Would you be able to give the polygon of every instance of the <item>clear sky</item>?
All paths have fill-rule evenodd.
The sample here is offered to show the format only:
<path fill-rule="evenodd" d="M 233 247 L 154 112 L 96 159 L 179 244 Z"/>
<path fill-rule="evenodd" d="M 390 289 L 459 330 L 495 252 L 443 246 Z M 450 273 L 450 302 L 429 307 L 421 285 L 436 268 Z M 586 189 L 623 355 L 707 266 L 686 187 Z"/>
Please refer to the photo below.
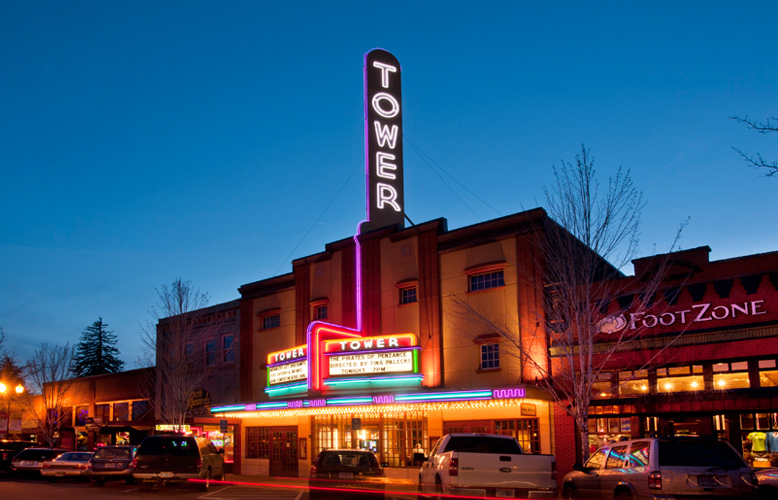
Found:
<path fill-rule="evenodd" d="M 678 225 L 689 217 L 681 247 L 711 246 L 713 260 L 778 250 L 775 218 L 778 183 L 747 167 L 731 146 L 778 159 L 778 136 L 760 136 L 727 118 L 743 114 L 759 120 L 778 115 L 778 2 L 575 2 L 341 1 L 337 2 L 6 0 L 0 1 L 0 323 L 21 359 L 42 342 L 76 342 L 84 328 L 100 317 L 116 332 L 127 368 L 133 368 L 140 349 L 140 324 L 149 321 L 156 287 L 182 276 L 211 295 L 211 304 L 237 299 L 240 285 L 291 271 L 291 260 L 322 251 L 326 243 L 351 236 L 364 213 L 363 55 L 376 46 L 392 52 L 403 66 L 406 213 L 416 224 L 444 216 L 452 229 L 542 205 L 542 187 L 552 182 L 551 165 L 574 158 L 585 143 L 602 175 L 627 167 L 649 203 L 644 213 L 640 255 L 666 250 Z"/>

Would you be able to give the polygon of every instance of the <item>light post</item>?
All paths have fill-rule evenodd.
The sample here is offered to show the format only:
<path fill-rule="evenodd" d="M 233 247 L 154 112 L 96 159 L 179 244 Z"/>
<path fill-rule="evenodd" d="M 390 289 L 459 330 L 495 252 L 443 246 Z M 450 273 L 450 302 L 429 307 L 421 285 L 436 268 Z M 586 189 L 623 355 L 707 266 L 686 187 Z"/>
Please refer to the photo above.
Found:
<path fill-rule="evenodd" d="M 0 394 L 5 395 L 8 391 L 7 400 L 6 425 L 6 439 L 10 438 L 10 419 L 11 395 L 8 386 L 4 383 L 0 382 Z M 24 388 L 20 382 L 15 388 L 17 396 L 22 394 L 24 392 Z"/>

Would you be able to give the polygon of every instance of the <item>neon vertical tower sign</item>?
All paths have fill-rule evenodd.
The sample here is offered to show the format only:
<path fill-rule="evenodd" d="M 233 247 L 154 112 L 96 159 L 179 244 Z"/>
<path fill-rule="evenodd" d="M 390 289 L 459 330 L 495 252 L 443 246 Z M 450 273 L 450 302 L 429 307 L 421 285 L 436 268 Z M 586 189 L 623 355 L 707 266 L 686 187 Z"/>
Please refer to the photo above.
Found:
<path fill-rule="evenodd" d="M 382 49 L 374 49 L 365 54 L 364 76 L 365 92 L 365 135 L 367 198 L 367 228 L 374 229 L 404 223 L 403 160 L 401 87 L 401 70 L 399 62 L 393 55 Z"/>

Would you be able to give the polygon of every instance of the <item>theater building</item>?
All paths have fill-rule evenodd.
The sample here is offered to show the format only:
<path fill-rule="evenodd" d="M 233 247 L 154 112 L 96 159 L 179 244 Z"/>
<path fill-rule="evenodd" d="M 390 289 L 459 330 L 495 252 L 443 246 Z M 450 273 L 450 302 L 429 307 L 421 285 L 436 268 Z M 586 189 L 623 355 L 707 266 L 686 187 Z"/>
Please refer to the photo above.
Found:
<path fill-rule="evenodd" d="M 443 218 L 408 228 L 388 227 L 328 244 L 323 252 L 293 261 L 293 273 L 241 286 L 241 404 L 212 407 L 212 413 L 224 418 L 241 420 L 241 473 L 297 476 L 306 473 L 312 457 L 325 448 L 339 447 L 372 449 L 397 474 L 415 478 L 418 466 L 438 436 L 456 431 L 514 434 L 529 453 L 555 453 L 553 430 L 554 408 L 544 393 L 532 385 L 539 375 L 520 361 L 519 349 L 501 335 L 472 320 L 473 312 L 486 310 L 506 324 L 516 325 L 516 341 L 531 344 L 542 358 L 548 356 L 544 330 L 538 327 L 543 288 L 530 280 L 541 280 L 534 270 L 537 234 L 548 221 L 544 210 L 538 209 L 448 232 Z"/>

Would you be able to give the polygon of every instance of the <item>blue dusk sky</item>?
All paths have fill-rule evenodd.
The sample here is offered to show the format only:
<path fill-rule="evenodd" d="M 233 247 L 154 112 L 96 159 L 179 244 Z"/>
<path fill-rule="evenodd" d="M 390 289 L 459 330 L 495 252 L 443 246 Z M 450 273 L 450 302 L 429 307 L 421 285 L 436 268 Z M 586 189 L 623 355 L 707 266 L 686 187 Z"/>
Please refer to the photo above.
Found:
<path fill-rule="evenodd" d="M 573 160 L 585 143 L 604 182 L 620 165 L 629 170 L 646 199 L 640 256 L 667 250 L 680 223 L 689 219 L 680 247 L 710 246 L 713 260 L 778 250 L 775 216 L 778 181 L 746 165 L 732 147 L 778 160 L 778 135 L 759 135 L 728 118 L 735 114 L 761 120 L 778 115 L 778 2 L 727 1 L 653 2 L 333 1 L 329 2 L 2 0 L 0 10 L 0 323 L 8 337 L 7 347 L 25 360 L 41 342 L 76 343 L 83 329 L 101 317 L 118 336 L 122 357 L 132 369 L 140 352 L 140 325 L 149 321 L 156 288 L 180 276 L 211 295 L 211 304 L 237 299 L 239 285 L 291 272 L 291 260 L 322 251 L 326 243 L 351 236 L 365 216 L 363 54 L 376 46 L 392 52 L 403 66 L 405 212 L 415 224 L 445 216 L 451 230 L 542 205 L 542 187 L 552 182 L 552 165 Z"/>

